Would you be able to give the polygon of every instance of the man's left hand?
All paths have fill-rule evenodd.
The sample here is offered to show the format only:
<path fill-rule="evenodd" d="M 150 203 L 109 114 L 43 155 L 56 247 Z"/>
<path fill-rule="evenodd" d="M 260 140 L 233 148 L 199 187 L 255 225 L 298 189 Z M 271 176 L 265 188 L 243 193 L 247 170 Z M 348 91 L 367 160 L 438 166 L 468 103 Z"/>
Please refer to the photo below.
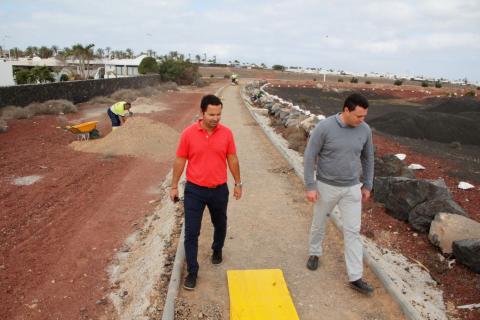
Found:
<path fill-rule="evenodd" d="M 362 200 L 362 202 L 366 202 L 370 199 L 371 193 L 370 191 L 364 188 L 361 188 Z"/>
<path fill-rule="evenodd" d="M 242 186 L 235 186 L 234 189 L 234 196 L 236 200 L 239 200 L 241 198 L 242 194 Z"/>

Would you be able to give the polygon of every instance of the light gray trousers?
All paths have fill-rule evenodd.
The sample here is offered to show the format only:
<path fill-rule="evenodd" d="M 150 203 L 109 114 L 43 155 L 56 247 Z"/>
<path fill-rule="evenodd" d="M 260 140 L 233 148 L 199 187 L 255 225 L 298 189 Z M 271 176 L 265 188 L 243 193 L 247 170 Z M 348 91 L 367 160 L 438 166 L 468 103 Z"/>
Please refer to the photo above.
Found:
<path fill-rule="evenodd" d="M 337 204 L 342 217 L 343 224 L 344 246 L 344 254 L 349 281 L 355 281 L 361 278 L 363 273 L 363 247 L 360 236 L 361 218 L 361 184 L 349 187 L 340 187 L 329 185 L 323 182 L 317 181 L 317 188 L 320 194 L 319 199 L 315 204 L 312 223 L 310 233 L 310 240 L 309 255 L 322 256 L 322 244 L 325 234 L 325 230 L 327 219 L 327 214 L 331 213 Z"/>

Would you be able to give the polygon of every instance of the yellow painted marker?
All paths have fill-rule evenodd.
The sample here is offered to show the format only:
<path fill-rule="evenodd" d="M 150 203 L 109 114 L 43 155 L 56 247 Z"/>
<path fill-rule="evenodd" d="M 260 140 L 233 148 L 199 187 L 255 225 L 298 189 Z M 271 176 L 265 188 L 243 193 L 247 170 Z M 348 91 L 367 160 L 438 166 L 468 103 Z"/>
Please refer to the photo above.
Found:
<path fill-rule="evenodd" d="M 283 273 L 280 269 L 264 269 L 262 270 L 228 270 L 227 274 L 230 299 L 230 320 L 299 320 L 297 313 L 284 278 Z"/>

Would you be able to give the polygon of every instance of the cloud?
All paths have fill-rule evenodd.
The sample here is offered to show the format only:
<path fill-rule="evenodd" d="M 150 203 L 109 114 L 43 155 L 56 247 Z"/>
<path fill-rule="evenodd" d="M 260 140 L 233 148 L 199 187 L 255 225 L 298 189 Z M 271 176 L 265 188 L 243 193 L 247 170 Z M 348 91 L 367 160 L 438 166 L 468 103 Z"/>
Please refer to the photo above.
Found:
<path fill-rule="evenodd" d="M 464 61 L 480 63 L 479 32 L 480 2 L 473 0 L 426 0 L 422 1 L 408 0 L 350 0 L 328 1 L 301 0 L 297 1 L 277 0 L 256 1 L 248 0 L 204 1 L 182 0 L 174 1 L 140 0 L 133 3 L 125 0 L 109 1 L 84 0 L 80 2 L 71 0 L 22 1 L 20 5 L 17 1 L 5 0 L 0 8 L 3 30 L 8 30 L 9 40 L 6 45 L 24 48 L 30 45 L 48 45 L 69 46 L 75 43 L 95 43 L 97 48 L 109 46 L 113 49 L 133 48 L 136 53 L 150 48 L 160 54 L 175 50 L 191 55 L 207 53 L 225 61 L 238 59 L 253 62 L 264 62 L 270 65 L 277 63 L 326 67 L 334 65 L 344 69 L 362 70 L 363 66 L 371 70 L 377 62 L 379 72 L 384 68 L 403 71 L 408 66 L 415 65 L 422 73 L 447 71 L 445 76 L 456 77 L 463 76 L 448 69 L 456 66 L 466 76 L 480 80 L 480 71 L 465 67 Z"/>

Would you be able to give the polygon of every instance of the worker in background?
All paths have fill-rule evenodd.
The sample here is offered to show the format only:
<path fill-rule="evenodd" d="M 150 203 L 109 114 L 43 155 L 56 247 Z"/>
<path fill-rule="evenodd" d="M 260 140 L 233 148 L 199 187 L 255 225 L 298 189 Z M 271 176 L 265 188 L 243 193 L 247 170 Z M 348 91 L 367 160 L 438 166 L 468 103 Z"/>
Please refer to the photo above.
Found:
<path fill-rule="evenodd" d="M 232 85 L 237 85 L 238 83 L 238 75 L 236 74 L 232 74 L 231 77 Z"/>
<path fill-rule="evenodd" d="M 131 106 L 132 105 L 128 102 L 123 101 L 119 101 L 108 108 L 107 113 L 112 123 L 112 131 L 117 129 L 120 126 L 126 122 L 125 116 L 133 114 L 130 112 Z"/>

